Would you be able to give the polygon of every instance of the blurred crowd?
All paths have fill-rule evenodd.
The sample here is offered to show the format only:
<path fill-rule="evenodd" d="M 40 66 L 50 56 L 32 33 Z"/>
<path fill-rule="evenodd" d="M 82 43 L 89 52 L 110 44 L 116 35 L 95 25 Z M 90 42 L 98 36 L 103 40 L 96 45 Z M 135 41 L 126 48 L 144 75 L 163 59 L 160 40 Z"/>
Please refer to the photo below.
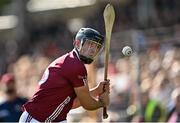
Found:
<path fill-rule="evenodd" d="M 125 30 L 136 29 L 146 32 L 146 29 L 153 28 L 153 30 L 143 33 L 145 38 L 143 40 L 146 44 L 146 46 L 139 46 L 137 50 L 133 44 L 133 40 L 128 44 L 132 46 L 135 53 L 130 58 L 124 57 L 119 53 L 121 49 L 111 49 L 111 56 L 108 74 L 111 81 L 110 106 L 108 108 L 109 119 L 108 117 L 107 121 L 112 122 L 175 122 L 180 122 L 180 52 L 179 43 L 180 27 L 179 25 L 180 17 L 178 13 L 180 2 L 175 0 L 157 0 L 155 6 L 149 6 L 156 9 L 156 11 L 151 11 L 149 14 L 154 16 L 142 17 L 137 18 L 133 16 L 138 12 L 135 6 L 136 2 L 129 0 L 128 4 L 123 3 L 119 4 L 114 4 L 117 15 L 113 33 L 120 33 Z M 0 42 L 0 90 L 0 122 L 10 121 L 14 121 L 18 119 L 9 118 L 9 113 L 21 112 L 20 107 L 23 101 L 31 97 L 34 93 L 38 84 L 38 82 L 49 63 L 56 58 L 66 52 L 70 51 L 73 47 L 72 43 L 74 34 L 67 27 L 65 22 L 53 21 L 47 24 L 40 23 L 33 25 L 33 28 L 29 32 L 29 37 L 27 42 L 23 41 Z M 106 3 L 105 3 L 100 6 L 98 11 L 93 16 L 85 18 L 86 20 L 86 26 L 95 28 L 101 32 L 104 32 L 102 12 Z M 79 109 L 76 114 L 72 113 L 69 118 L 72 121 L 101 121 L 102 111 L 98 110 L 93 116 L 93 117 L 82 109 Z M 100 53 L 100 58 L 95 62 L 96 67 L 95 71 L 96 75 L 96 81 L 98 82 L 103 80 L 103 58 Z M 12 98 L 12 93 L 8 92 L 9 83 L 13 83 L 15 90 Z M 112 38 L 113 42 L 112 46 L 122 45 L 117 37 Z M 12 105 L 12 109 L 18 109 L 13 112 L 9 112 L 8 105 Z M 139 14 L 143 16 L 143 11 L 139 10 Z M 20 97 L 22 101 L 15 100 Z M 143 4 L 149 4 L 148 0 Z M 168 31 L 163 29 L 168 27 Z M 10 73 L 7 77 L 6 73 Z M 18 106 L 16 105 L 18 101 Z"/>
<path fill-rule="evenodd" d="M 179 49 L 175 47 L 172 47 L 162 53 L 160 51 L 164 49 L 160 47 L 157 49 L 151 49 L 146 53 L 140 54 L 138 57 L 136 54 L 130 58 L 124 58 L 118 59 L 116 63 L 112 64 L 117 72 L 110 75 L 112 85 L 110 115 L 112 112 L 112 116 L 110 120 L 115 121 L 137 121 L 156 122 L 161 121 L 159 122 L 169 121 L 171 116 L 167 115 L 175 108 L 179 114 L 179 96 L 180 78 L 179 74 L 180 70 L 179 55 Z M 138 59 L 140 61 L 138 65 L 137 63 Z M 175 90 L 177 94 L 174 96 Z M 140 119 L 135 119 L 138 117 Z"/>

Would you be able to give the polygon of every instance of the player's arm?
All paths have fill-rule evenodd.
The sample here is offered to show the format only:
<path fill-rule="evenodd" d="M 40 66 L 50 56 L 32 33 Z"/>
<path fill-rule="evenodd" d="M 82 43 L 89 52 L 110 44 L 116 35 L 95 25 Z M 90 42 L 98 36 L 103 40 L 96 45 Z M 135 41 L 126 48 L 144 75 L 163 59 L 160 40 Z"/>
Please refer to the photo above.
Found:
<path fill-rule="evenodd" d="M 83 86 L 74 88 L 75 90 L 75 92 L 79 101 L 79 102 L 83 108 L 87 109 L 88 110 L 93 110 L 97 109 L 101 107 L 104 107 L 107 103 L 108 105 L 108 101 L 106 101 L 107 99 L 105 101 L 105 97 L 106 99 L 108 95 L 106 94 L 105 96 L 104 94 L 101 100 L 98 100 L 92 97 L 89 91 L 89 89 L 87 85 Z"/>
<path fill-rule="evenodd" d="M 72 109 L 73 109 L 77 108 L 81 106 L 81 104 L 78 98 L 76 97 L 73 102 L 73 104 Z M 98 95 L 98 93 L 97 88 L 93 88 L 90 92 L 90 93 L 93 97 L 97 97 Z"/>
<path fill-rule="evenodd" d="M 96 97 L 103 93 L 104 90 L 110 92 L 110 80 L 109 79 L 101 82 L 95 87 L 91 89 L 90 90 L 90 94 L 94 97 Z"/>
<path fill-rule="evenodd" d="M 99 95 L 98 88 L 96 87 L 90 90 L 90 94 L 92 97 L 96 97 L 99 96 L 98 93 Z M 73 102 L 73 104 L 72 109 L 77 108 L 81 106 L 81 104 L 78 98 L 76 97 Z"/>
<path fill-rule="evenodd" d="M 93 97 L 97 97 L 101 94 L 103 93 L 103 87 L 106 87 L 104 88 L 106 92 L 107 90 L 109 93 L 110 90 L 109 85 L 110 85 L 109 81 L 111 80 L 107 80 L 107 81 L 100 82 L 97 86 L 91 89 L 90 90 L 90 95 Z M 81 104 L 78 98 L 75 98 L 73 104 L 72 109 L 77 108 L 81 106 Z"/>

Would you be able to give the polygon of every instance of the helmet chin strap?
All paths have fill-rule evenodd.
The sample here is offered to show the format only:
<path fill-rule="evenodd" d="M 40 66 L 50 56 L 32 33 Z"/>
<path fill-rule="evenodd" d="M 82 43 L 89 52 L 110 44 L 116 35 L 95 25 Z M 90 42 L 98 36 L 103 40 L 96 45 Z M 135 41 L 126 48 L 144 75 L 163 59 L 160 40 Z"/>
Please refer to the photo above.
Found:
<path fill-rule="evenodd" d="M 93 61 L 93 59 L 91 59 L 79 54 L 79 52 L 77 48 L 74 49 L 77 51 L 77 52 L 81 61 L 86 64 L 91 64 Z"/>
<path fill-rule="evenodd" d="M 87 58 L 85 56 L 79 55 L 81 60 L 82 61 L 86 64 L 91 64 L 93 61 L 93 59 Z"/>
<path fill-rule="evenodd" d="M 94 60 L 86 57 L 82 55 L 80 55 L 78 50 L 79 49 L 75 48 L 76 52 L 77 52 L 80 59 L 80 60 L 86 64 L 91 64 Z"/>

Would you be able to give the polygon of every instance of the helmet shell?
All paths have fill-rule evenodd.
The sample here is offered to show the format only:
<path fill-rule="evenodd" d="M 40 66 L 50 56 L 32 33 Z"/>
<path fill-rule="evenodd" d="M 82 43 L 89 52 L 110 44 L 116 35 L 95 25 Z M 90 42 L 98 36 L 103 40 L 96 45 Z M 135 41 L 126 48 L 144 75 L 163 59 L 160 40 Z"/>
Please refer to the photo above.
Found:
<path fill-rule="evenodd" d="M 75 40 L 83 41 L 85 39 L 89 39 L 97 42 L 98 43 L 102 44 L 103 46 L 104 40 L 104 36 L 102 35 L 97 31 L 91 28 L 81 28 L 76 35 Z"/>
<path fill-rule="evenodd" d="M 78 51 L 80 58 L 84 63 L 89 64 L 95 59 L 91 58 L 90 58 L 86 56 L 82 56 L 84 55 L 80 54 L 80 50 L 81 50 L 86 41 L 92 40 L 93 42 L 97 42 L 96 43 L 101 45 L 101 47 L 103 46 L 104 42 L 104 36 L 102 35 L 97 31 L 91 28 L 81 28 L 76 35 L 74 45 L 75 49 Z"/>

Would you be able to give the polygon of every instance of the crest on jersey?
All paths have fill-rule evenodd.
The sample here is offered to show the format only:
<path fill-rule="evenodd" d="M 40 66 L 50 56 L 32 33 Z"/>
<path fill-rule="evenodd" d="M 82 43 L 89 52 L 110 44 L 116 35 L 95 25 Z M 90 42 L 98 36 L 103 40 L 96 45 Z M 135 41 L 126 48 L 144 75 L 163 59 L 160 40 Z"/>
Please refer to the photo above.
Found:
<path fill-rule="evenodd" d="M 87 81 L 87 76 L 84 76 L 78 75 L 78 78 L 83 80 L 85 86 L 86 84 L 87 86 L 88 79 Z"/>

